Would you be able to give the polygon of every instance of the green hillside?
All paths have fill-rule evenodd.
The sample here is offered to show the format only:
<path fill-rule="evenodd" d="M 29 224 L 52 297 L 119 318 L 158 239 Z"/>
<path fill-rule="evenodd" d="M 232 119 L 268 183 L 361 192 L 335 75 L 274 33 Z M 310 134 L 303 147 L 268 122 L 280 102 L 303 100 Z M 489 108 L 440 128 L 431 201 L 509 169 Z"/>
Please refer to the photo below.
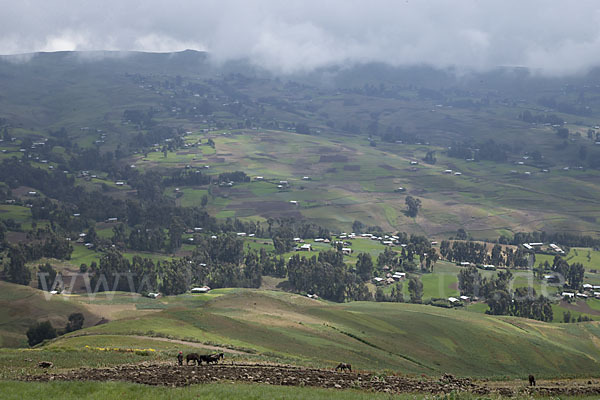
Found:
<path fill-rule="evenodd" d="M 83 313 L 86 319 L 86 327 L 99 320 L 82 305 L 76 302 L 69 301 L 63 297 L 55 297 L 38 290 L 28 287 L 0 281 L 0 347 L 8 347 L 27 346 L 26 330 L 37 321 L 48 320 L 56 327 L 64 327 L 70 314 L 77 312 Z"/>
<path fill-rule="evenodd" d="M 574 324 L 550 324 L 520 318 L 498 317 L 464 311 L 443 309 L 424 305 L 361 302 L 336 304 L 285 293 L 242 289 L 233 291 L 216 291 L 212 294 L 195 296 L 186 295 L 163 299 L 166 309 L 149 314 L 125 318 L 62 337 L 48 345 L 48 349 L 69 348 L 84 350 L 86 346 L 132 346 L 131 335 L 151 336 L 219 345 L 240 351 L 235 357 L 264 358 L 312 366 L 329 367 L 341 361 L 349 362 L 360 370 L 391 370 L 412 374 L 439 374 L 447 372 L 462 376 L 517 377 L 533 372 L 542 376 L 595 376 L 600 358 L 598 346 L 599 324 L 595 322 Z M 162 349 L 168 343 L 148 338 L 143 345 Z"/>

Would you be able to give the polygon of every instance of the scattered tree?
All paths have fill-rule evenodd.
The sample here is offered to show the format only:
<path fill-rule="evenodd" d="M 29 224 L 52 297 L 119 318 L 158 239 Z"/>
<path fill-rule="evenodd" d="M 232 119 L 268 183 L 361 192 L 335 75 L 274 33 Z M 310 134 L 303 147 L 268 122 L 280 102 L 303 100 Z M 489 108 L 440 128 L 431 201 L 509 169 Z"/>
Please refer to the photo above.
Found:
<path fill-rule="evenodd" d="M 43 321 L 35 324 L 28 329 L 26 333 L 28 340 L 29 346 L 34 346 L 46 340 L 56 338 L 57 334 L 56 330 L 49 321 Z"/>
<path fill-rule="evenodd" d="M 407 207 L 406 214 L 407 216 L 412 217 L 416 217 L 421 207 L 421 200 L 417 198 L 415 198 L 409 195 L 405 199 L 405 203 Z"/>
<path fill-rule="evenodd" d="M 416 277 L 411 277 L 408 284 L 408 288 L 410 296 L 411 303 L 421 303 L 423 295 L 423 285 L 420 279 Z"/>
<path fill-rule="evenodd" d="M 371 279 L 373 272 L 373 264 L 370 253 L 359 253 L 356 265 L 356 271 L 359 276 L 363 281 L 367 281 Z"/>
<path fill-rule="evenodd" d="M 19 247 L 11 247 L 8 254 L 10 261 L 9 263 L 5 265 L 4 272 L 3 270 L 4 279 L 9 282 L 24 285 L 28 285 L 31 280 L 31 272 L 27 267 L 25 263 L 26 262 L 25 257 L 22 251 Z"/>
<path fill-rule="evenodd" d="M 65 328 L 65 333 L 67 333 L 82 329 L 84 322 L 85 319 L 83 314 L 81 313 L 71 313 L 68 318 L 68 322 Z"/>

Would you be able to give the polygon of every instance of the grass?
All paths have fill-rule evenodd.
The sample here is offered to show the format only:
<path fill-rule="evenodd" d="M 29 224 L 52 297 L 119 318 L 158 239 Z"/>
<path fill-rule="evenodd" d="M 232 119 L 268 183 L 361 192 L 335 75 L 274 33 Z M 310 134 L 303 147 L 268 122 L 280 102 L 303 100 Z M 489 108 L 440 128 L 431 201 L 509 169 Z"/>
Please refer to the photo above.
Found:
<path fill-rule="evenodd" d="M 51 343 L 43 349 L 46 350 L 59 352 L 68 350 L 75 351 L 79 351 L 91 353 L 97 353 L 98 358 L 105 353 L 111 353 L 110 351 L 102 351 L 97 349 L 143 349 L 151 349 L 148 355 L 144 355 L 146 360 L 151 355 L 150 359 L 158 359 L 166 356 L 172 358 L 172 355 L 183 349 L 191 351 L 192 347 L 160 340 L 153 340 L 152 338 L 144 339 L 116 335 L 114 336 L 109 335 L 87 336 L 75 336 L 63 341 Z M 118 351 L 112 351 L 112 353 L 119 353 Z M 59 364 L 58 367 L 66 367 Z"/>
<path fill-rule="evenodd" d="M 438 262 L 434 267 L 434 273 L 425 274 L 421 275 L 421 280 L 423 284 L 424 293 L 423 296 L 424 299 L 433 298 L 447 298 L 451 296 L 457 296 L 460 294 L 458 290 L 458 279 L 457 275 L 460 268 L 453 264 L 445 262 Z M 404 286 L 408 286 L 407 282 Z"/>
<path fill-rule="evenodd" d="M 145 160 L 135 154 L 131 160 L 141 170 L 210 165 L 210 175 L 241 169 L 252 176 L 261 175 L 274 182 L 284 178 L 292 183 L 289 191 L 278 191 L 272 182 L 252 182 L 214 191 L 206 210 L 220 218 L 302 217 L 335 230 L 349 230 L 354 219 L 392 231 L 398 229 L 444 238 L 461 226 L 476 237 L 495 238 L 500 234 L 536 230 L 579 232 L 598 236 L 600 186 L 598 171 L 562 171 L 559 167 L 573 156 L 581 142 L 557 151 L 553 130 L 514 121 L 520 107 L 495 104 L 481 111 L 443 107 L 430 114 L 431 103 L 419 98 L 416 89 L 400 91 L 408 100 L 344 94 L 356 104 L 343 105 L 340 96 L 297 87 L 293 103 L 301 112 L 293 114 L 263 103 L 265 117 L 293 121 L 303 114 L 324 131 L 318 135 L 300 135 L 286 131 L 248 130 L 216 131 L 200 135 L 195 121 L 187 142 L 213 137 L 217 149 L 203 145 L 185 154 L 151 152 Z M 416 371 L 443 370 L 462 371 L 455 352 L 459 351 L 496 370 L 505 371 L 515 365 L 530 366 L 517 352 L 545 364 L 540 349 L 548 347 L 548 359 L 566 358 L 573 371 L 582 371 L 589 360 L 573 365 L 580 355 L 595 352 L 584 343 L 597 335 L 596 324 L 551 325 L 466 312 L 485 310 L 481 303 L 466 306 L 467 311 L 405 305 L 305 303 L 305 298 L 272 292 L 218 291 L 206 296 L 181 296 L 153 301 L 121 295 L 90 302 L 101 307 L 137 306 L 119 319 L 90 331 L 107 335 L 88 340 L 126 342 L 124 335 L 135 332 L 158 336 L 184 337 L 251 349 L 306 363 L 327 364 L 341 356 L 375 368 L 400 367 Z M 106 124 L 111 132 L 101 150 L 110 151 L 139 132 L 121 121 L 123 110 L 152 108 L 174 93 L 165 88 L 161 95 L 131 82 L 122 71 L 153 71 L 151 64 L 109 68 L 103 63 L 69 66 L 46 60 L 16 67 L 3 63 L 0 67 L 9 77 L 1 104 L 6 115 L 19 115 L 21 128 L 9 128 L 14 136 L 48 136 L 48 130 L 65 126 L 73 142 L 89 148 L 97 137 L 94 127 Z M 71 310 L 80 310 L 85 300 L 75 296 L 69 302 L 57 297 L 45 302 L 38 291 L 1 287 L 0 345 L 22 345 L 26 327 L 38 319 L 49 318 L 59 326 Z M 535 173 L 528 179 L 522 174 L 532 167 L 486 162 L 473 163 L 446 157 L 442 143 L 450 139 L 460 141 L 475 131 L 479 140 L 502 137 L 503 143 L 523 142 L 522 151 L 538 150 L 558 164 L 547 174 Z M 364 136 L 349 136 L 324 127 L 321 113 L 336 121 L 352 122 L 353 117 L 381 111 L 381 127 L 401 121 L 411 130 L 431 132 L 433 145 L 379 144 L 371 148 Z M 422 274 L 426 297 L 445 297 L 456 294 L 456 269 L 439 262 L 433 274 Z M 586 282 L 600 283 L 600 275 L 588 271 L 599 266 L 600 252 L 575 248 L 567 255 L 568 262 L 581 262 L 587 267 Z M 0 205 L 0 219 L 13 218 L 25 229 L 31 228 L 31 214 L 27 207 Z M 416 220 L 403 215 L 405 195 L 391 192 L 399 186 L 407 187 L 407 193 L 421 198 L 424 206 Z M 361 251 L 377 257 L 384 246 L 369 240 L 354 240 L 353 254 L 345 259 L 352 265 Z M 71 263 L 76 266 L 98 260 L 100 254 L 76 244 Z M 196 205 L 205 192 L 203 188 L 184 188 L 180 205 Z M 251 81 L 238 89 L 252 100 L 280 90 L 257 88 Z M 407 161 L 420 158 L 429 150 L 437 150 L 435 165 L 420 165 L 410 172 Z M 156 121 L 172 126 L 193 125 L 183 117 L 158 112 Z M 1 158 L 20 156 L 19 142 L 3 143 Z M 96 179 L 90 185 L 106 183 L 113 195 L 125 197 L 125 188 L 118 188 L 112 180 Z M 217 107 L 216 118 L 237 125 L 236 116 Z M 304 110 L 300 99 L 307 94 L 317 113 Z M 473 354 L 473 347 L 495 350 L 495 357 Z M 581 130 L 594 119 L 581 117 L 582 122 L 568 128 Z M 273 245 L 247 240 L 250 247 L 271 249 Z M 446 167 L 464 173 L 461 177 L 441 173 Z M 57 343 L 79 346 L 75 338 L 62 338 Z M 529 277 L 520 275 L 514 285 L 525 285 Z M 562 315 L 565 306 L 555 305 L 555 318 Z M 220 93 L 218 86 L 205 81 L 216 96 Z M 589 308 L 598 311 L 596 300 L 589 300 Z M 97 231 L 102 237 L 110 236 L 110 229 Z M 64 149 L 56 147 L 55 153 L 68 157 Z M 157 260 L 168 256 L 140 254 Z M 290 207 L 289 200 L 299 200 L 299 207 Z M 536 263 L 553 257 L 540 255 Z M 502 347 L 511 349 L 506 355 L 498 350 Z M 89 132 L 78 129 L 82 126 L 92 126 Z M 538 281 L 534 283 L 537 292 L 543 289 Z M 177 101 L 186 104 L 183 92 Z M 521 159 L 517 151 L 510 159 Z M 317 252 L 328 247 L 315 245 Z M 516 339 L 531 345 L 524 348 Z M 156 313 L 147 309 L 166 308 Z M 300 179 L 309 174 L 311 182 Z"/>
<path fill-rule="evenodd" d="M 23 206 L 15 205 L 8 205 L 4 204 L 0 206 L 0 219 L 12 219 L 19 223 L 24 223 L 31 220 L 31 212 L 29 208 Z"/>
<path fill-rule="evenodd" d="M 589 248 L 571 248 L 569 253 L 565 258 L 570 264 L 575 263 L 580 263 L 584 265 L 588 269 L 600 269 L 600 251 L 596 251 Z"/>
<path fill-rule="evenodd" d="M 426 396 L 415 394 L 408 394 L 394 395 L 383 393 L 362 392 L 355 390 L 342 390 L 305 387 L 297 387 L 275 386 L 259 384 L 231 384 L 227 383 L 195 385 L 179 388 L 156 387 L 122 382 L 66 382 L 32 383 L 8 381 L 0 383 L 0 389 L 3 399 L 41 398 L 60 398 L 66 400 L 77 400 L 81 399 L 98 400 L 117 398 L 125 400 L 145 398 L 177 400 L 192 399 L 266 399 L 281 400 L 285 399 L 312 400 L 320 399 L 327 400 L 351 400 L 390 399 L 407 400 L 422 399 Z M 427 395 L 426 399 L 435 400 L 451 399 L 456 400 L 473 400 L 479 397 L 468 394 L 453 394 L 452 397 Z"/>
<path fill-rule="evenodd" d="M 465 309 L 469 311 L 480 313 L 485 313 L 488 309 L 489 311 L 489 307 L 486 303 L 480 302 L 475 302 L 477 303 L 472 303 L 467 305 Z"/>
<path fill-rule="evenodd" d="M 26 373 L 34 374 L 41 373 L 36 363 L 51 360 L 56 368 L 67 369 L 85 366 L 96 367 L 107 367 L 121 364 L 163 360 L 168 358 L 172 359 L 172 352 L 153 351 L 131 352 L 108 351 L 96 350 L 92 344 L 89 348 L 80 349 L 63 347 L 19 350 L 13 349 L 0 349 L 0 381 L 8 379 L 16 379 Z M 135 344 L 131 349 L 148 349 Z"/>
<path fill-rule="evenodd" d="M 93 261 L 98 263 L 101 256 L 101 254 L 93 250 L 89 249 L 82 244 L 74 244 L 73 246 L 74 250 L 69 261 L 72 265 L 76 266 L 80 266 L 81 264 L 85 264 L 89 266 Z"/>

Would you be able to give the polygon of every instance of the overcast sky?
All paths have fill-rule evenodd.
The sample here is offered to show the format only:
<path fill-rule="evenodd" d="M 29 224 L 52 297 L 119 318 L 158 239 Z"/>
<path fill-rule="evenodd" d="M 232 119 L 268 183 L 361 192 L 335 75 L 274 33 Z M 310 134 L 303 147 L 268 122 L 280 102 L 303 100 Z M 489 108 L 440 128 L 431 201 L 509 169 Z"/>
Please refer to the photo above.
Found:
<path fill-rule="evenodd" d="M 600 1 L 576 0 L 571 1 L 543 0 L 426 0 L 170 0 L 0 0 L 0 54 L 13 54 L 40 51 L 75 50 L 135 50 L 167 52 L 188 49 L 207 50 L 216 62 L 247 57 L 257 64 L 279 72 L 296 72 L 333 64 L 372 61 L 382 61 L 397 65 L 425 63 L 441 67 L 454 65 L 482 69 L 500 65 L 525 66 L 541 70 L 547 74 L 577 73 L 600 64 Z"/>

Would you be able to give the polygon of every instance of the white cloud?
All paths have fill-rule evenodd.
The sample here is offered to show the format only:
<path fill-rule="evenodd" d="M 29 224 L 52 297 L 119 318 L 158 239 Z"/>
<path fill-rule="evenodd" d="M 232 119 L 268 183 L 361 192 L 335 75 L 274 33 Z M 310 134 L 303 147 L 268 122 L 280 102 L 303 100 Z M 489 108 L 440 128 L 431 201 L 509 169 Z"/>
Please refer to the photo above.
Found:
<path fill-rule="evenodd" d="M 209 51 L 216 62 L 247 57 L 259 65 L 281 72 L 300 71 L 333 64 L 372 61 L 388 62 L 396 65 L 424 63 L 440 66 L 462 66 L 481 69 L 502 65 L 521 65 L 539 69 L 550 74 L 576 73 L 600 64 L 600 2 L 589 0 L 567 2 L 559 0 L 459 0 L 455 1 L 377 0 L 364 1 L 360 0 L 202 0 L 127 0 L 80 1 L 58 0 L 30 0 L 4 4 L 0 20 L 0 54 L 7 54 L 59 50 L 115 50 L 176 51 L 188 48 Z"/>
<path fill-rule="evenodd" d="M 151 33 L 137 38 L 134 41 L 133 49 L 135 50 L 153 52 L 169 52 L 182 51 L 188 49 L 205 50 L 204 45 L 190 41 L 181 41 L 168 36 Z"/>

